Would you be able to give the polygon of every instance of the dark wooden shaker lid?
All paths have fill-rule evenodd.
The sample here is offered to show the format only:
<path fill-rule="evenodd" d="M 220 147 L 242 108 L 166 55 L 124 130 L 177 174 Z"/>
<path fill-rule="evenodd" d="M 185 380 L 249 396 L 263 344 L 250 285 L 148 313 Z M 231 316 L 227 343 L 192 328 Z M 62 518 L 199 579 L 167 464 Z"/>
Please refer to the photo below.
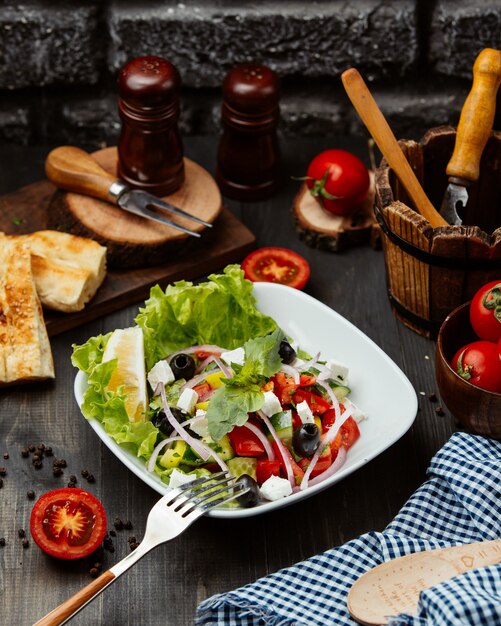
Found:
<path fill-rule="evenodd" d="M 142 109 L 169 105 L 170 103 L 177 102 L 181 81 L 179 73 L 175 66 L 165 59 L 157 56 L 142 56 L 134 59 L 125 65 L 119 73 L 118 82 L 118 89 L 120 97 L 130 105 Z"/>
<path fill-rule="evenodd" d="M 280 91 L 279 79 L 276 73 L 265 65 L 254 63 L 238 65 L 227 73 L 223 83 L 223 96 L 224 104 L 236 112 L 246 115 L 263 115 L 271 112 L 278 107 Z"/>

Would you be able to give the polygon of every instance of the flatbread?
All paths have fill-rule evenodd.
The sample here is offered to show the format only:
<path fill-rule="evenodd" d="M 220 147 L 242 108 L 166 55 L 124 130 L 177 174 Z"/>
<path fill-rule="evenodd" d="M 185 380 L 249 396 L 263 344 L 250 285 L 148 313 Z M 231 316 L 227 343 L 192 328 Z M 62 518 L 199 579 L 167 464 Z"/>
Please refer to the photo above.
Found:
<path fill-rule="evenodd" d="M 31 252 L 20 240 L 13 240 L 0 234 L 0 385 L 54 378 L 54 368 L 50 345 L 44 322 L 40 301 L 38 297 L 31 269 Z"/>
<path fill-rule="evenodd" d="M 64 312 L 74 312 L 82 310 L 87 302 L 93 297 L 105 278 L 106 272 L 106 248 L 91 239 L 80 237 L 57 231 L 47 230 L 19 236 L 9 236 L 9 239 L 20 240 L 28 247 L 32 254 L 32 270 L 39 297 L 44 307 Z"/>

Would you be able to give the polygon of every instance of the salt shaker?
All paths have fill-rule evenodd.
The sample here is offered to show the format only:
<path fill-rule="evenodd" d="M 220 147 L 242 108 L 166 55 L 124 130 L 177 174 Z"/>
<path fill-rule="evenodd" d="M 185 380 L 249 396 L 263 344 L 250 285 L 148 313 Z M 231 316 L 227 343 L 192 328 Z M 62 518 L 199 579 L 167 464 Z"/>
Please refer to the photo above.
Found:
<path fill-rule="evenodd" d="M 278 186 L 280 160 L 278 140 L 276 131 L 279 118 L 279 79 L 275 72 L 262 64 L 242 64 L 229 71 L 223 82 L 223 101 L 221 110 L 223 130 L 218 149 L 216 173 L 216 179 L 224 195 L 239 200 L 260 200 L 270 196 Z"/>
<path fill-rule="evenodd" d="M 120 72 L 118 80 L 119 101 L 118 106 L 122 125 L 118 145 L 118 177 L 132 187 L 148 191 L 156 195 L 163 196 L 170 194 L 179 188 L 184 180 L 183 145 L 178 127 L 179 107 L 180 76 L 175 66 L 165 59 L 157 56 L 142 56 L 134 59 L 125 65 Z"/>

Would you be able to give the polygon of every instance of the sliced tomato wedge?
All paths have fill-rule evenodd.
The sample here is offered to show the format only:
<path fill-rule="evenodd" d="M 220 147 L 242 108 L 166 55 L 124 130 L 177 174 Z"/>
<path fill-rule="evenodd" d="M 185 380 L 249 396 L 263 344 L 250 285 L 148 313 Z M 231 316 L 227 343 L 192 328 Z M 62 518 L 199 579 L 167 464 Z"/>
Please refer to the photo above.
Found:
<path fill-rule="evenodd" d="M 304 476 L 304 472 L 296 462 L 291 453 L 287 447 L 285 447 L 285 453 L 287 456 L 291 465 L 293 474 L 296 484 L 300 484 Z M 281 452 L 276 442 L 273 441 L 272 445 L 276 455 L 280 462 L 281 469 L 281 473 L 283 477 L 287 477 L 286 465 Z"/>
<path fill-rule="evenodd" d="M 287 248 L 271 247 L 260 248 L 252 252 L 246 257 L 242 263 L 242 268 L 247 279 L 253 282 L 271 282 L 286 285 L 298 289 L 302 289 L 305 285 L 310 275 L 310 268 L 306 259 L 297 253 Z"/>
<path fill-rule="evenodd" d="M 315 415 L 321 415 L 327 411 L 332 406 L 329 402 L 325 400 L 320 396 L 305 390 L 306 389 L 298 389 L 293 396 L 293 400 L 296 405 L 300 404 L 301 402 L 306 401 L 311 411 Z"/>
<path fill-rule="evenodd" d="M 235 452 L 238 456 L 251 457 L 260 457 L 264 452 L 264 446 L 256 435 L 248 428 L 244 426 L 236 426 L 228 433 L 228 437 Z"/>
<path fill-rule="evenodd" d="M 346 449 L 350 448 L 360 436 L 360 432 L 357 422 L 350 416 L 343 424 L 340 429 L 340 430 L 330 445 L 333 453 L 337 451 L 342 446 Z M 322 417 L 322 426 L 324 432 L 328 431 L 335 421 L 335 413 L 333 409 L 326 411 Z M 341 405 L 341 414 L 344 410 L 343 404 Z"/>
<path fill-rule="evenodd" d="M 329 468 L 333 461 L 332 454 L 330 446 L 326 445 L 313 469 L 310 475 L 312 478 L 322 473 Z M 305 473 L 310 464 L 311 459 L 307 458 L 303 458 L 299 460 L 299 465 Z"/>
<path fill-rule="evenodd" d="M 193 389 L 198 395 L 198 402 L 203 402 L 206 398 L 212 394 L 212 390 L 209 384 L 205 381 L 201 383 L 198 383 L 200 384 L 194 386 Z"/>
<path fill-rule="evenodd" d="M 106 533 L 107 520 L 104 508 L 98 499 L 90 493 L 82 489 L 76 488 L 62 488 L 48 492 L 40 497 L 32 509 L 30 520 L 30 530 L 35 543 L 47 554 L 54 557 L 68 560 L 82 558 L 91 554 L 100 546 Z"/>

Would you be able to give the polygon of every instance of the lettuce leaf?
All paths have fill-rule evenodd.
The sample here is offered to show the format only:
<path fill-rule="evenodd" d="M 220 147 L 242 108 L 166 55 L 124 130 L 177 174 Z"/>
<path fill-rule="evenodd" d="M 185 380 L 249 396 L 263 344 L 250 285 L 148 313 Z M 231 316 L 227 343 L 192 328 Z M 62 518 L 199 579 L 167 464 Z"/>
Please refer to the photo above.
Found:
<path fill-rule="evenodd" d="M 150 297 L 136 318 L 137 324 L 143 328 L 146 364 L 149 370 L 159 360 L 174 351 L 197 344 L 215 344 L 230 350 L 243 345 L 248 339 L 264 337 L 278 328 L 274 320 L 258 311 L 253 293 L 253 284 L 244 278 L 244 274 L 239 265 L 229 265 L 222 274 L 210 275 L 208 281 L 196 285 L 186 281 L 179 281 L 163 290 L 158 286 L 151 288 Z M 159 430 L 149 421 L 135 423 L 129 422 L 125 409 L 124 396 L 106 389 L 117 361 L 102 362 L 103 353 L 111 333 L 90 338 L 85 344 L 73 347 L 72 364 L 87 374 L 89 387 L 85 392 L 82 411 L 86 419 L 98 419 L 112 438 L 138 456 L 148 459 L 153 451 Z M 249 384 L 239 388 L 223 412 L 226 416 L 238 406 L 238 413 L 234 419 L 234 424 L 247 420 L 247 411 L 256 411 L 262 404 L 262 394 L 252 381 L 254 373 L 250 372 Z M 153 413 L 157 407 L 151 406 Z"/>
<path fill-rule="evenodd" d="M 244 344 L 245 358 L 244 366 L 232 365 L 236 375 L 229 379 L 222 379 L 224 386 L 218 389 L 209 403 L 207 417 L 210 435 L 217 442 L 234 427 L 243 425 L 248 420 L 248 413 L 258 411 L 264 404 L 264 395 L 261 389 L 263 383 L 280 369 L 282 363 L 279 354 L 280 343 L 284 337 L 284 333 L 280 328 L 276 328 L 272 333 L 264 337 L 259 337 L 249 340 Z"/>
<path fill-rule="evenodd" d="M 208 281 L 196 285 L 186 281 L 179 281 L 167 287 L 165 293 L 158 285 L 152 288 L 148 299 L 135 321 L 143 329 L 148 370 L 160 359 L 177 350 L 190 346 L 202 344 L 214 344 L 230 350 L 242 346 L 244 342 L 251 338 L 267 335 L 277 327 L 273 319 L 256 309 L 252 283 L 244 278 L 244 274 L 239 265 L 229 265 L 224 269 L 224 273 L 210 275 Z"/>

